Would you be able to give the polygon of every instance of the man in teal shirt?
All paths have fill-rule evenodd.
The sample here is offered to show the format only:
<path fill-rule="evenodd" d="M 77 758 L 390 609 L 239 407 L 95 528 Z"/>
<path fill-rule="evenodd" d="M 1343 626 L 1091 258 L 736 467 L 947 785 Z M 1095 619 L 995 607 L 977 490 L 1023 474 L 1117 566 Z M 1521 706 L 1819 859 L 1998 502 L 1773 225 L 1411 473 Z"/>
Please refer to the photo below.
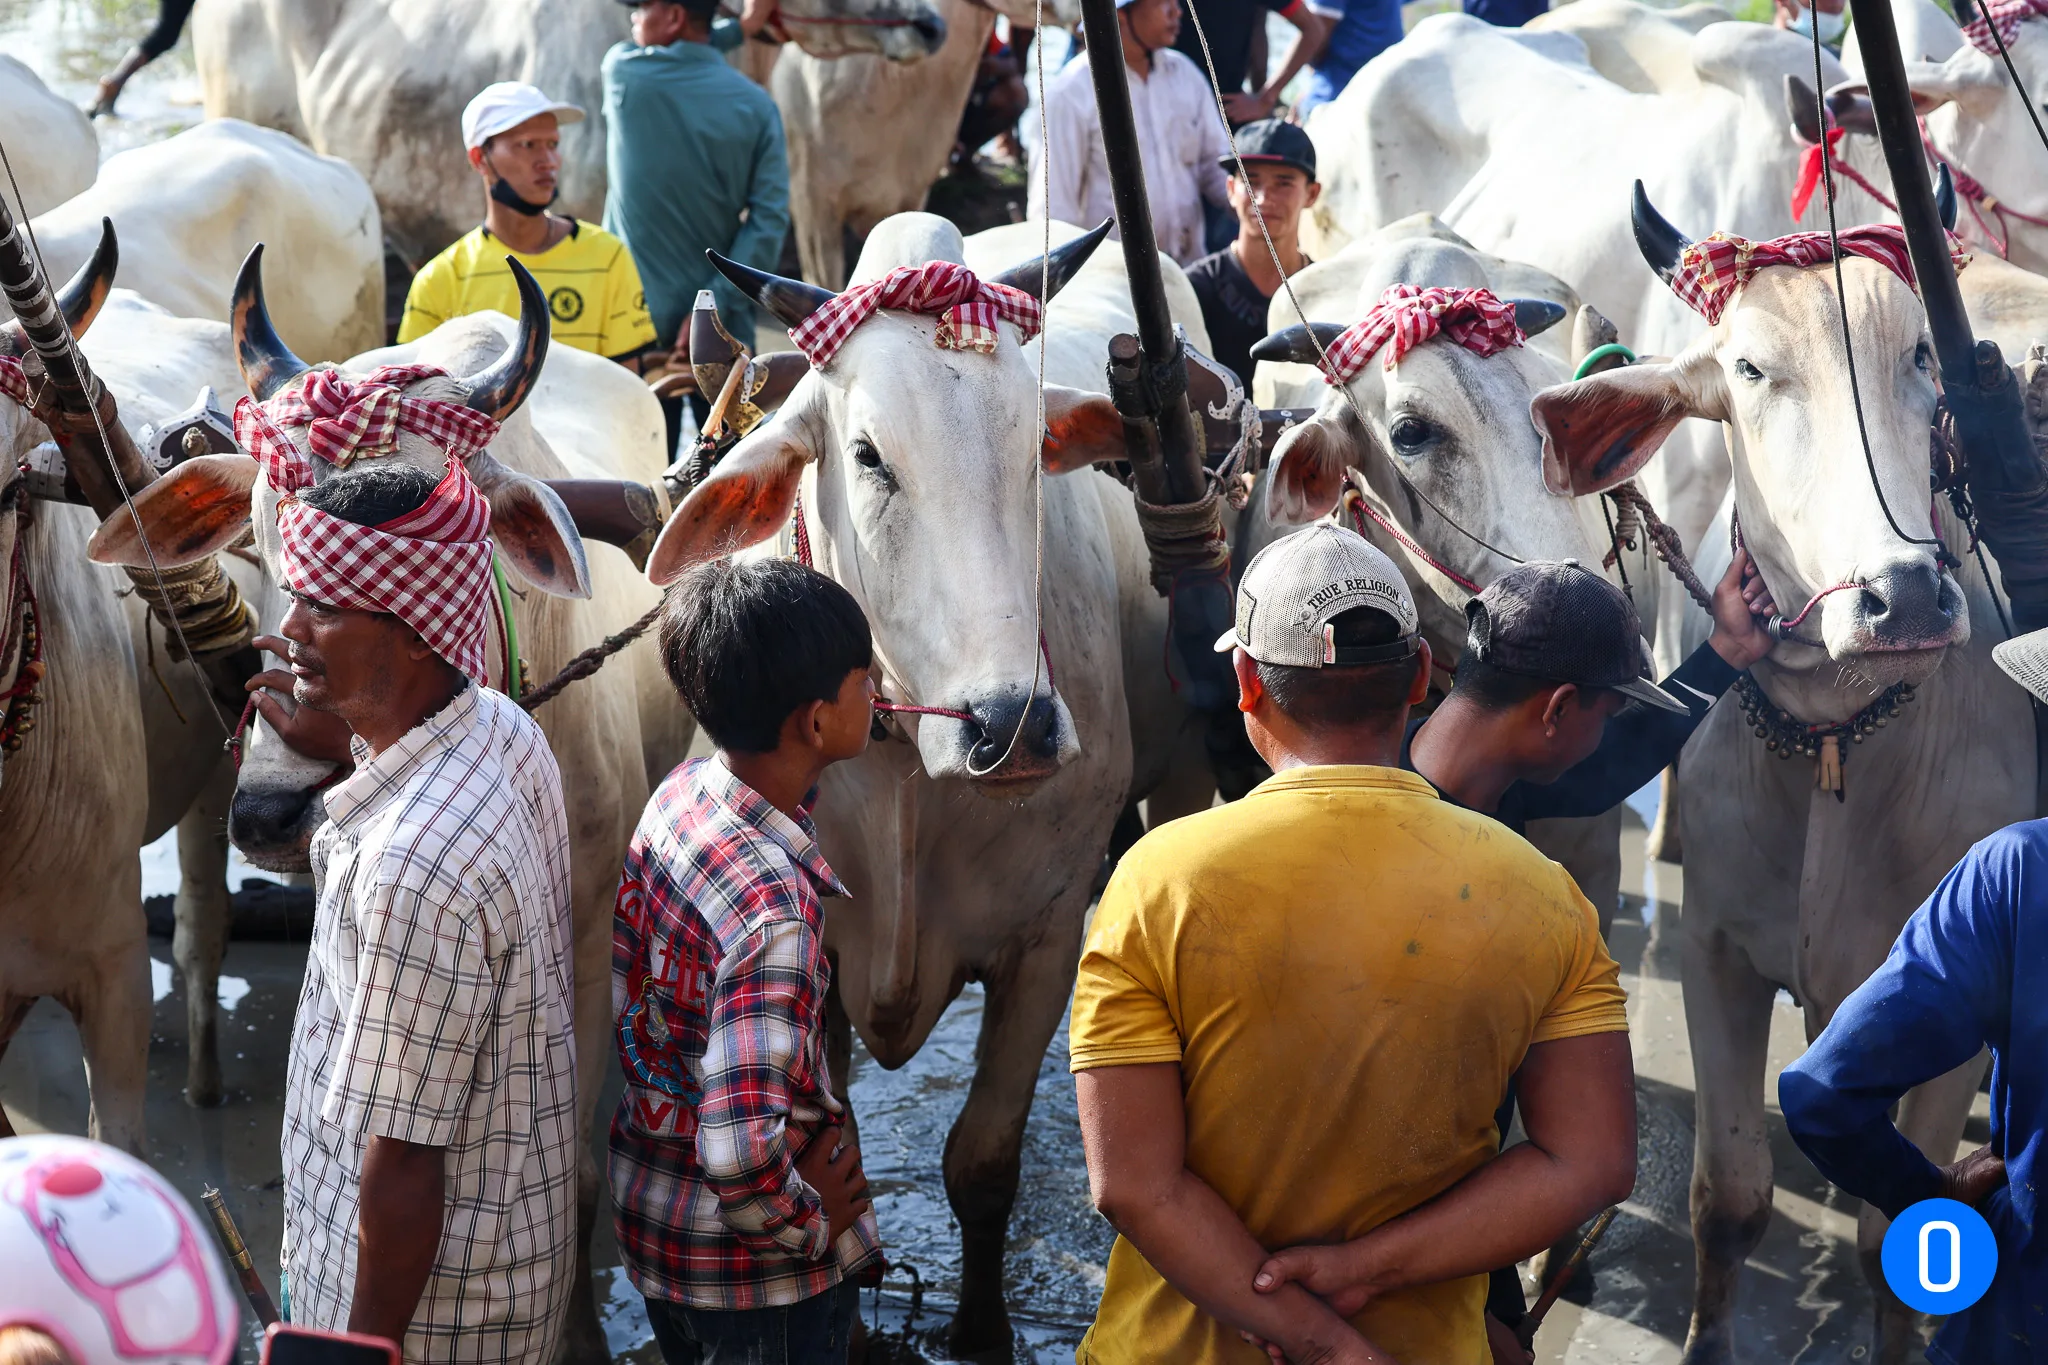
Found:
<path fill-rule="evenodd" d="M 752 302 L 716 272 L 704 255 L 707 248 L 764 271 L 776 268 L 790 222 L 788 172 L 782 121 L 770 95 L 726 63 L 719 49 L 757 31 L 772 15 L 773 5 L 751 0 L 738 25 L 721 24 L 713 31 L 717 0 L 625 0 L 632 5 L 632 41 L 612 47 L 602 63 L 609 189 L 602 226 L 626 242 L 640 272 L 660 348 L 687 347 L 687 317 L 699 289 L 712 288 L 723 321 L 735 336 L 751 342 L 755 320 Z M 666 400 L 671 448 L 679 428 L 680 403 Z"/>

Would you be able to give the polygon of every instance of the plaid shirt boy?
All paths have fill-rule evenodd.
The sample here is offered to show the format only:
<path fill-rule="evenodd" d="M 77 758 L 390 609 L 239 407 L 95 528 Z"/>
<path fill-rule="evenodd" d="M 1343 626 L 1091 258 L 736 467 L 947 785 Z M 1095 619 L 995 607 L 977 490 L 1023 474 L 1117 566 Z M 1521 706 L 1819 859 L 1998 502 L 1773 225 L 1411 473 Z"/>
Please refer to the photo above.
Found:
<path fill-rule="evenodd" d="M 613 1005 L 626 1090 L 609 1135 L 617 1239 L 630 1277 L 645 1296 L 701 1309 L 744 1310 L 793 1304 L 830 1290 L 845 1274 L 878 1261 L 881 1247 L 871 1212 L 832 1247 L 822 1201 L 795 1171 L 795 1159 L 810 1139 L 843 1111 L 831 1092 L 824 1052 L 824 1009 L 830 971 L 823 951 L 820 894 L 848 894 L 819 852 L 810 818 L 790 819 L 712 758 L 686 761 L 657 788 L 630 843 L 618 897 L 614 932 Z"/>

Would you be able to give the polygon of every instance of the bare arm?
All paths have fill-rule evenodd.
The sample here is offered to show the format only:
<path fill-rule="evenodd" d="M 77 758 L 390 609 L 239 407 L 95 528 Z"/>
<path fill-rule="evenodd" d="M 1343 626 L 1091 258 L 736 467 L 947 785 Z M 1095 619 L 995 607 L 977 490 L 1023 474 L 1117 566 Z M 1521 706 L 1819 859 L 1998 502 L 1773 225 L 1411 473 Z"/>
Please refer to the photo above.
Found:
<path fill-rule="evenodd" d="M 348 1329 L 402 1342 L 427 1284 L 442 1235 L 445 1214 L 444 1147 L 423 1145 L 372 1135 L 365 1148 L 360 1184 L 359 1235 L 356 1279 Z"/>
<path fill-rule="evenodd" d="M 1296 27 L 1297 32 L 1278 73 L 1265 83 L 1257 97 L 1268 114 L 1275 107 L 1284 88 L 1302 68 L 1318 60 L 1327 40 L 1328 22 L 1302 2 L 1281 15 Z"/>
<path fill-rule="evenodd" d="M 1636 1135 L 1632 1062 L 1626 1033 L 1605 1033 L 1533 1045 L 1519 1074 L 1519 1105 L 1529 1141 L 1504 1152 L 1431 1201 L 1349 1243 L 1327 1247 L 1299 1247 L 1280 1252 L 1260 1266 L 1255 1283 L 1262 1292 L 1275 1292 L 1296 1281 L 1329 1301 L 1338 1313 L 1348 1314 L 1388 1291 L 1480 1274 L 1537 1253 L 1600 1209 L 1626 1199 L 1635 1181 Z"/>
<path fill-rule="evenodd" d="M 1161 1275 L 1197 1307 L 1228 1326 L 1250 1332 L 1281 1347 L 1292 1361 L 1353 1365 L 1392 1365 L 1392 1359 L 1369 1345 L 1327 1305 L 1297 1286 L 1280 1285 L 1269 1294 L 1252 1293 L 1251 1278 L 1266 1254 L 1227 1203 L 1185 1166 L 1185 1119 L 1180 1068 L 1175 1062 L 1094 1069 L 1076 1074 L 1080 1122 L 1094 1205 Z"/>

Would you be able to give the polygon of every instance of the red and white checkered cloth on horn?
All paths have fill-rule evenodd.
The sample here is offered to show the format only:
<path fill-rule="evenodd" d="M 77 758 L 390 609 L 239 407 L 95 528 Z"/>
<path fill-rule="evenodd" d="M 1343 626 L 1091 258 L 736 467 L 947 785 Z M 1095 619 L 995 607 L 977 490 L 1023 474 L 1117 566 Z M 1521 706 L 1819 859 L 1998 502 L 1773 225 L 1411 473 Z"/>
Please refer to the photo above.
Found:
<path fill-rule="evenodd" d="M 1962 34 L 1971 45 L 1986 55 L 1995 57 L 1999 54 L 1991 36 L 1991 25 L 1996 25 L 1998 38 L 2010 49 L 2021 22 L 2037 14 L 2048 15 L 2048 0 L 1977 0 L 1978 17 L 1961 27 Z"/>
<path fill-rule="evenodd" d="M 272 486 L 285 493 L 312 483 L 312 473 L 305 455 L 284 429 L 305 426 L 305 444 L 312 454 L 333 465 L 345 466 L 358 456 L 387 454 L 394 450 L 401 430 L 425 437 L 453 458 L 464 461 L 483 450 L 497 434 L 498 422 L 459 403 L 405 396 L 401 389 L 420 380 L 445 376 L 446 371 L 430 365 L 382 366 L 363 379 L 352 380 L 333 369 L 312 369 L 302 383 L 261 403 L 245 396 L 233 413 L 237 443 L 262 462 Z"/>
<path fill-rule="evenodd" d="M 460 404 L 402 396 L 402 386 L 446 373 L 433 366 L 384 366 L 358 382 L 326 369 L 312 371 L 302 384 L 261 404 L 246 396 L 235 408 L 236 441 L 260 462 L 271 487 L 284 496 L 278 512 L 284 578 L 292 590 L 343 609 L 390 612 L 418 632 L 434 651 L 474 681 L 485 681 L 492 554 L 490 506 L 468 476 L 464 461 L 487 447 L 499 423 Z M 315 482 L 312 464 L 285 429 L 306 426 L 308 446 L 327 463 L 344 467 L 358 457 L 391 454 L 401 430 L 423 436 L 448 453 L 447 471 L 422 507 L 374 527 L 359 525 L 311 508 L 293 495 Z"/>
<path fill-rule="evenodd" d="M 1034 296 L 1006 285 L 984 282 L 964 265 L 934 261 L 921 266 L 897 267 L 879 280 L 844 290 L 788 333 L 815 368 L 826 365 L 854 330 L 880 308 L 894 309 L 939 317 L 935 344 L 941 348 L 993 353 L 999 340 L 998 319 L 1015 323 L 1027 341 L 1040 331 L 1044 308 Z"/>
<path fill-rule="evenodd" d="M 25 372 L 19 360 L 11 356 L 0 356 L 0 392 L 24 407 L 30 406 L 30 392 Z"/>
<path fill-rule="evenodd" d="M 1382 347 L 1386 348 L 1384 367 L 1390 371 L 1406 353 L 1441 332 L 1476 355 L 1485 356 L 1525 343 L 1511 306 L 1486 289 L 1452 289 L 1399 284 L 1389 287 L 1360 321 L 1347 328 L 1327 350 L 1324 377 L 1332 386 L 1350 382 Z"/>
<path fill-rule="evenodd" d="M 1824 232 L 1797 233 L 1757 243 L 1728 233 L 1718 232 L 1685 248 L 1669 283 L 1676 296 L 1712 324 L 1717 323 L 1733 298 L 1761 268 L 1780 265 L 1807 267 L 1829 263 L 1833 258 L 1829 235 Z M 1839 239 L 1843 256 L 1859 256 L 1878 262 L 1911 286 L 1915 282 L 1903 229 L 1895 225 L 1870 225 L 1841 229 Z M 1947 237 L 1952 265 L 1959 272 L 1971 258 L 1952 233 Z"/>

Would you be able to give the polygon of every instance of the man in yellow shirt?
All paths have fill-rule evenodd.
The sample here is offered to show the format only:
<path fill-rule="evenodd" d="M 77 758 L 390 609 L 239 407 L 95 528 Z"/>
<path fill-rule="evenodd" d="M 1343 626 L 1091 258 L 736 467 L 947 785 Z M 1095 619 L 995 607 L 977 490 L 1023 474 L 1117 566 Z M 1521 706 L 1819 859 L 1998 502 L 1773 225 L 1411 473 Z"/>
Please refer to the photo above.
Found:
<path fill-rule="evenodd" d="M 1634 1081 L 1617 966 L 1600 941 L 1595 912 L 1562 869 L 1494 821 L 1451 805 L 1398 763 L 1407 710 L 1426 695 L 1430 657 L 1399 570 L 1360 536 L 1325 522 L 1273 543 L 1253 561 L 1239 590 L 1236 627 L 1217 647 L 1233 649 L 1248 737 L 1276 774 L 1238 802 L 1161 826 L 1126 853 L 1101 901 L 1081 960 L 1072 1017 L 1071 1054 L 1094 1202 L 1118 1230 L 1096 1319 L 1076 1354 L 1081 1364 L 1263 1362 L 1247 1331 L 1300 1360 L 1485 1365 L 1490 1353 L 1482 1315 L 1489 1269 L 1533 1254 L 1634 1185 Z M 1527 1143 L 1501 1153 L 1493 1114 L 1517 1070 Z"/>
<path fill-rule="evenodd" d="M 611 358 L 639 372 L 653 360 L 654 331 L 635 264 L 624 243 L 598 226 L 547 211 L 556 196 L 560 168 L 559 125 L 584 119 L 582 108 L 552 100 L 530 83 L 502 82 L 487 87 L 464 109 L 463 132 L 469 159 L 486 189 L 485 221 L 429 262 L 411 284 L 397 339 L 402 343 L 417 339 L 451 318 L 492 308 L 515 318 L 520 312 L 517 289 L 506 259 L 509 253 L 531 272 L 549 301 L 554 341 Z"/>

